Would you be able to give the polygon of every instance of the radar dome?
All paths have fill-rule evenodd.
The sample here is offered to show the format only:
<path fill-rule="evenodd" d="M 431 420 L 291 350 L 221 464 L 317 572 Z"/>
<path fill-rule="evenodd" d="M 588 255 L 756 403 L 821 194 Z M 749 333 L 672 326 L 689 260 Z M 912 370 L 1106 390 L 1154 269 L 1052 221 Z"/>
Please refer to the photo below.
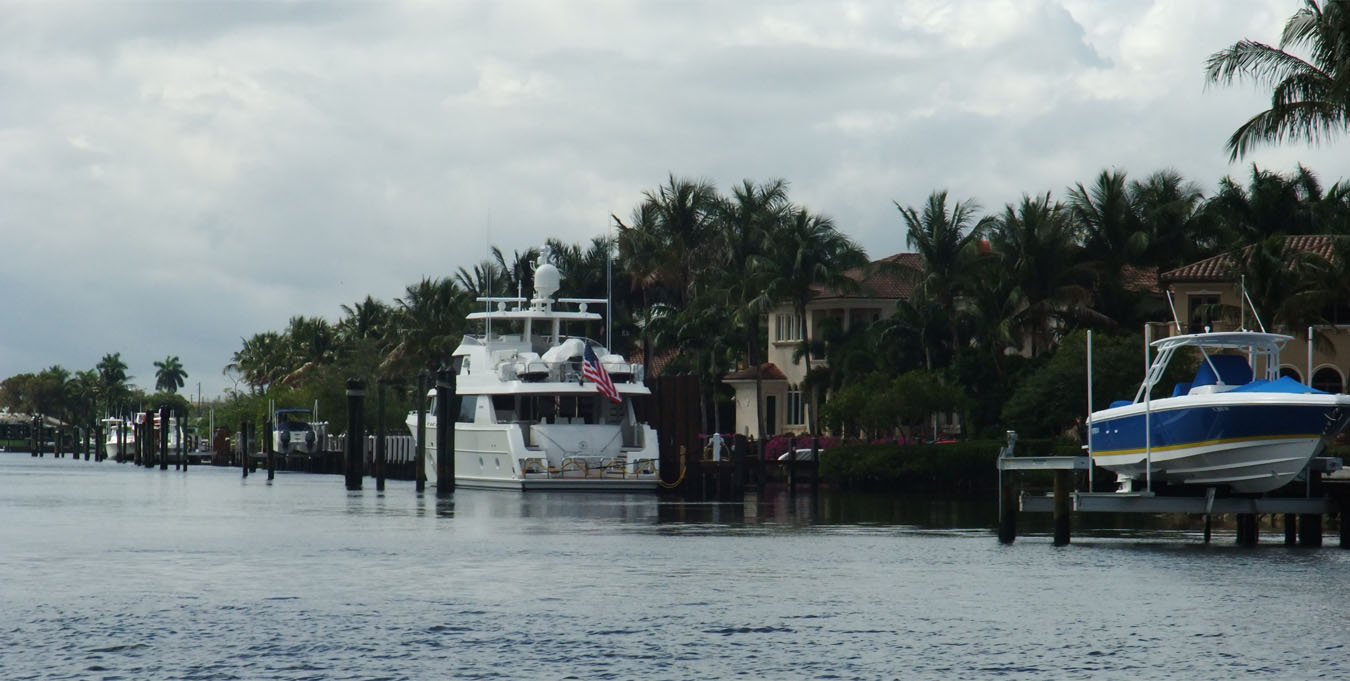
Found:
<path fill-rule="evenodd" d="M 541 299 L 550 299 L 560 289 L 561 274 L 555 266 L 549 263 L 543 263 L 537 267 L 534 273 L 534 286 L 536 298 Z"/>

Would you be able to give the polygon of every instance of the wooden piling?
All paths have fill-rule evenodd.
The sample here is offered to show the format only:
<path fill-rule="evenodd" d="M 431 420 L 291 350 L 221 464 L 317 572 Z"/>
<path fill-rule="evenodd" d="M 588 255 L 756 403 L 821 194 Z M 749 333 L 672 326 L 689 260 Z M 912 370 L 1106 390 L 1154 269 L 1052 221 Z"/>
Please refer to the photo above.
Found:
<path fill-rule="evenodd" d="M 182 462 L 182 471 L 187 472 L 189 464 L 188 450 L 189 450 L 184 422 L 186 421 L 186 413 L 177 419 L 177 432 L 180 445 L 180 454 Z"/>
<path fill-rule="evenodd" d="M 1015 540 L 1017 532 L 1018 494 L 1013 475 L 1005 472 L 1001 475 L 1000 488 L 999 535 L 999 542 L 1005 544 L 1012 544 Z"/>
<path fill-rule="evenodd" d="M 1211 543 L 1212 535 L 1212 517 L 1209 513 L 1204 516 L 1204 521 L 1203 540 L 1205 544 Z"/>
<path fill-rule="evenodd" d="M 1347 518 L 1347 511 L 1341 510 L 1339 513 L 1339 544 L 1341 549 L 1350 549 L 1350 518 Z"/>
<path fill-rule="evenodd" d="M 813 435 L 811 450 L 812 454 L 811 459 L 811 487 L 813 495 L 818 494 L 820 483 L 820 459 L 819 436 Z"/>
<path fill-rule="evenodd" d="M 346 381 L 348 409 L 348 426 L 345 452 L 346 490 L 361 490 L 363 481 L 364 435 L 363 410 L 364 389 L 362 380 L 351 378 Z"/>
<path fill-rule="evenodd" d="M 167 406 L 161 406 L 159 410 L 160 424 L 159 438 L 161 455 L 160 460 L 160 470 L 168 470 L 169 448 L 169 410 Z"/>
<path fill-rule="evenodd" d="M 267 469 L 267 479 L 271 481 L 275 479 L 276 458 L 275 445 L 273 437 L 276 428 L 275 415 L 272 415 L 264 424 L 264 434 L 263 443 Z"/>
<path fill-rule="evenodd" d="M 1293 546 L 1297 544 L 1298 538 L 1298 521 L 1299 515 L 1292 513 L 1283 513 L 1284 523 L 1284 544 L 1287 546 Z"/>
<path fill-rule="evenodd" d="M 425 491 L 426 481 L 426 446 L 426 395 L 428 391 L 428 374 L 426 370 L 421 370 L 418 375 L 417 392 L 415 399 L 417 407 L 416 434 L 416 451 L 414 457 L 414 467 L 415 491 L 419 493 Z"/>
<path fill-rule="evenodd" d="M 796 491 L 796 453 L 795 455 L 796 444 L 795 437 L 789 437 L 788 441 L 787 472 L 787 483 L 790 496 L 794 496 Z"/>
<path fill-rule="evenodd" d="M 455 443 L 455 419 L 458 414 L 460 401 L 457 396 L 457 378 L 455 372 L 449 367 L 444 366 L 437 372 L 437 494 L 453 493 L 455 486 L 455 463 L 454 459 Z"/>
<path fill-rule="evenodd" d="M 248 478 L 248 451 L 247 422 L 241 421 L 239 425 L 239 460 L 241 467 L 241 478 Z"/>
<path fill-rule="evenodd" d="M 1322 547 L 1322 514 L 1303 514 L 1299 520 L 1299 545 L 1307 547 Z M 1308 490 L 1309 496 L 1318 497 L 1325 495 L 1324 484 L 1322 479 L 1323 475 L 1320 471 L 1309 470 L 1307 473 L 1308 477 Z"/>
<path fill-rule="evenodd" d="M 375 449 L 376 487 L 377 491 L 385 491 L 385 460 L 386 456 L 385 445 L 385 393 L 386 381 L 381 377 L 377 382 L 376 436 Z"/>
<path fill-rule="evenodd" d="M 743 491 L 747 481 L 746 468 L 746 440 L 744 436 L 740 435 L 734 435 L 731 440 L 730 446 L 733 465 L 734 488 L 738 491 Z"/>
<path fill-rule="evenodd" d="M 1055 546 L 1064 546 L 1070 543 L 1071 496 L 1072 490 L 1071 480 L 1072 470 L 1055 470 L 1054 475 L 1054 493 L 1053 510 L 1054 538 L 1053 542 Z"/>
<path fill-rule="evenodd" d="M 1250 513 L 1238 513 L 1236 518 L 1237 522 L 1237 528 L 1236 543 L 1241 546 L 1249 547 L 1253 547 L 1257 545 L 1259 541 L 1259 524 L 1257 515 Z"/>

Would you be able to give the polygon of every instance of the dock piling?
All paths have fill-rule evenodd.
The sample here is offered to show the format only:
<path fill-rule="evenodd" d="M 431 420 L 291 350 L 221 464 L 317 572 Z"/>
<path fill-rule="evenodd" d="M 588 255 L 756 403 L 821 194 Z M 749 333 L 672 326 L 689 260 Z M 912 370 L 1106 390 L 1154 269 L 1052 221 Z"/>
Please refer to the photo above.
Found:
<path fill-rule="evenodd" d="M 385 461 L 386 455 L 385 446 L 385 391 L 386 383 L 385 379 L 381 378 L 377 382 L 377 396 L 375 457 L 376 487 L 377 491 L 385 491 Z"/>
<path fill-rule="evenodd" d="M 417 414 L 416 452 L 414 458 L 414 464 L 415 492 L 425 492 L 426 480 L 425 458 L 427 453 L 425 445 L 426 439 L 426 395 L 428 391 L 428 372 L 424 369 L 418 373 L 417 394 L 416 394 Z"/>
<path fill-rule="evenodd" d="M 275 478 L 275 463 L 276 457 L 275 446 L 273 435 L 276 427 L 276 423 L 273 417 L 264 422 L 264 430 L 263 447 L 265 455 L 267 470 L 267 480 L 272 482 Z"/>
<path fill-rule="evenodd" d="M 364 436 L 363 407 L 364 390 L 362 380 L 351 378 L 346 381 L 348 409 L 348 425 L 345 452 L 346 489 L 353 491 L 362 489 L 364 448 L 365 440 Z"/>
<path fill-rule="evenodd" d="M 457 396 L 456 373 L 449 367 L 443 365 L 437 374 L 437 492 L 441 494 L 453 492 L 455 487 L 455 463 L 454 459 L 455 443 L 454 418 L 458 415 L 459 403 Z"/>
<path fill-rule="evenodd" d="M 159 434 L 160 452 L 160 470 L 164 471 L 168 470 L 169 448 L 169 408 L 166 406 L 161 406 L 159 410 L 160 424 Z"/>
<path fill-rule="evenodd" d="M 1060 470 L 1054 471 L 1054 504 L 1053 511 L 1054 533 L 1054 546 L 1064 546 L 1070 544 L 1070 527 L 1072 486 L 1071 482 L 1072 470 Z"/>

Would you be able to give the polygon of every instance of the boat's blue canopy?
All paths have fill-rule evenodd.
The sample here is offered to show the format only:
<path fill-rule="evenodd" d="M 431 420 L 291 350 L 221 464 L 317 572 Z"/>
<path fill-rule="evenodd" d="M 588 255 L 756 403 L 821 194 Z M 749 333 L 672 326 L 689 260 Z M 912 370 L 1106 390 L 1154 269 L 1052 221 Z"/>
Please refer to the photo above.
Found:
<path fill-rule="evenodd" d="M 1219 382 L 1215 379 L 1221 378 L 1223 384 L 1233 386 L 1245 385 L 1252 382 L 1253 374 L 1251 367 L 1245 356 L 1228 354 L 1216 354 L 1208 356 L 1210 361 L 1201 362 L 1195 378 L 1191 383 L 1192 387 L 1199 386 L 1213 385 Z M 1216 377 L 1215 370 L 1219 370 Z"/>
<path fill-rule="evenodd" d="M 1273 381 L 1259 379 L 1233 389 L 1229 392 L 1254 392 L 1300 394 L 1326 394 L 1325 392 L 1307 386 L 1290 377 L 1286 376 Z"/>

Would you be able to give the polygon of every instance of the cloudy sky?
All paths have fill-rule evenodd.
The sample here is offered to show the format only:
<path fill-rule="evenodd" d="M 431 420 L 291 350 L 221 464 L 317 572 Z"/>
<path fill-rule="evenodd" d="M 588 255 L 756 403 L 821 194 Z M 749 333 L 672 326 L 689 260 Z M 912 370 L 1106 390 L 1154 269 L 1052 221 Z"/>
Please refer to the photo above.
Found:
<path fill-rule="evenodd" d="M 995 211 L 1026 193 L 1055 192 L 1114 167 L 1137 177 L 1170 166 L 1210 191 L 1224 174 L 1246 178 L 1250 162 L 1284 172 L 1303 162 L 1328 184 L 1350 175 L 1350 139 L 1322 149 L 1288 145 L 1230 165 L 1222 143 L 1268 96 L 1254 87 L 1205 88 L 1204 57 L 1244 37 L 1272 42 L 1300 0 L 894 0 L 890 2 L 761 1 L 147 2 L 0 2 L 0 378 L 57 364 L 73 370 L 92 368 L 104 353 L 121 352 L 137 385 L 153 386 L 153 360 L 178 354 L 189 373 L 189 391 L 215 395 L 233 384 L 221 371 L 245 335 L 283 328 L 292 314 L 339 317 L 341 305 L 372 295 L 390 302 L 423 276 L 442 277 L 483 258 L 490 243 L 509 253 L 555 238 L 581 243 L 603 233 L 670 173 L 708 179 L 724 190 L 742 179 L 786 178 L 795 201 L 831 216 L 875 258 L 906 249 L 894 202 L 917 204 L 938 187 Z"/>

